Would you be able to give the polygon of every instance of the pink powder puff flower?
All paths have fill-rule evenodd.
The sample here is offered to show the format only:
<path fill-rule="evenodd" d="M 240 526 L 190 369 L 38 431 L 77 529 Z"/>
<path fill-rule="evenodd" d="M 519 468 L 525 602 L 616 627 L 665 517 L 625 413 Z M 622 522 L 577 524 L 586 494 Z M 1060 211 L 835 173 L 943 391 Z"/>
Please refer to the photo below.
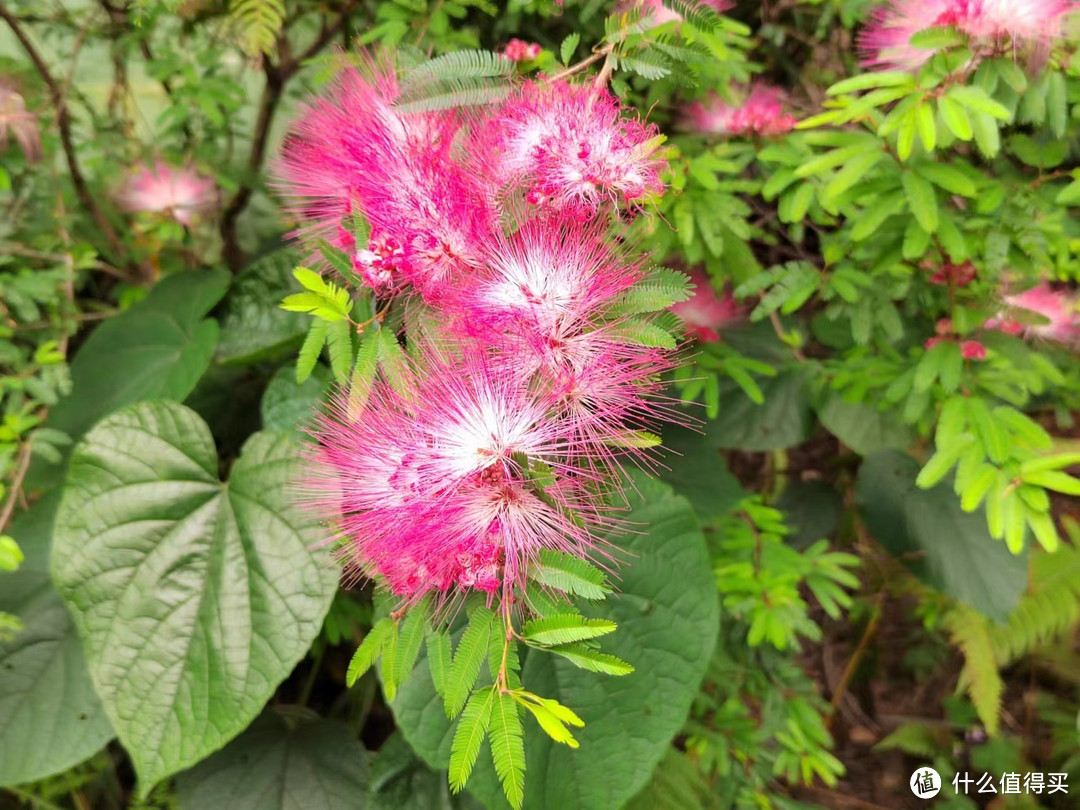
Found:
<path fill-rule="evenodd" d="M 764 82 L 754 82 L 740 106 L 730 106 L 714 92 L 704 101 L 697 101 L 689 105 L 683 110 L 682 121 L 685 128 L 704 134 L 715 134 L 776 136 L 791 131 L 797 122 L 796 118 L 784 112 L 782 91 Z"/>
<path fill-rule="evenodd" d="M 449 154 L 461 124 L 453 111 L 405 113 L 393 105 L 401 93 L 393 68 L 367 59 L 361 68 L 348 67 L 340 73 L 328 94 L 305 109 L 290 132 L 277 170 L 279 187 L 299 202 L 292 208 L 310 222 L 296 234 L 305 239 L 335 238 L 343 219 L 356 209 L 371 223 L 371 244 L 358 247 L 356 261 L 379 291 L 395 290 L 410 284 L 434 299 L 450 277 L 479 265 L 478 249 L 497 225 L 497 215 L 483 188 Z M 397 240 L 388 250 L 389 239 Z"/>
<path fill-rule="evenodd" d="M 717 342 L 721 340 L 720 331 L 744 318 L 745 313 L 736 301 L 730 291 L 725 291 L 722 296 L 718 296 L 709 277 L 699 269 L 690 274 L 695 288 L 693 294 L 688 300 L 677 303 L 670 308 L 684 323 L 688 335 L 702 342 Z"/>
<path fill-rule="evenodd" d="M 972 360 L 982 360 L 986 358 L 987 354 L 985 346 L 980 342 L 976 340 L 966 340 L 961 343 L 961 352 L 963 359 Z"/>
<path fill-rule="evenodd" d="M 737 108 L 727 103 L 715 92 L 711 92 L 706 99 L 692 102 L 681 110 L 680 123 L 684 129 L 702 134 L 733 134 L 732 120 Z"/>
<path fill-rule="evenodd" d="M 657 128 L 624 116 L 620 103 L 605 90 L 559 81 L 528 83 L 510 97 L 486 120 L 474 126 L 467 150 L 480 164 L 476 170 L 488 177 L 496 190 L 521 189 L 528 203 L 583 220 L 593 217 L 607 201 L 614 205 L 633 204 L 664 190 L 659 175 L 667 164 L 656 153 L 662 139 Z"/>
<path fill-rule="evenodd" d="M 1041 338 L 1069 345 L 1080 345 L 1080 312 L 1077 308 L 1080 303 L 1075 295 L 1054 289 L 1047 283 L 1043 283 L 1022 293 L 1004 296 L 1003 300 L 1008 308 L 986 322 L 985 327 L 999 330 L 1010 334 Z M 1020 310 L 1036 314 L 1049 322 L 1045 323 L 1026 324 L 1027 319 Z"/>
<path fill-rule="evenodd" d="M 627 431 L 654 428 L 659 418 L 673 418 L 658 403 L 660 373 L 672 367 L 668 354 L 641 346 L 622 337 L 620 320 L 605 321 L 618 299 L 643 277 L 641 263 L 612 250 L 604 240 L 601 225 L 540 219 L 526 222 L 516 233 L 490 246 L 485 268 L 476 275 L 447 303 L 457 314 L 456 330 L 483 345 L 499 349 L 504 362 L 522 378 L 551 392 L 561 413 L 574 422 L 577 436 L 600 460 L 587 462 L 597 469 L 610 464 L 616 454 L 642 458 L 641 448 L 616 449 Z"/>
<path fill-rule="evenodd" d="M 117 200 L 123 209 L 130 212 L 148 212 L 165 214 L 185 226 L 191 226 L 197 216 L 212 210 L 218 200 L 214 181 L 187 168 L 171 167 L 158 160 L 153 167 L 139 166 L 128 178 L 117 196 Z"/>
<path fill-rule="evenodd" d="M 1061 35 L 1063 17 L 1076 8 L 1075 0 L 889 0 L 875 11 L 871 22 L 860 35 L 859 44 L 866 65 L 889 69 L 916 70 L 934 55 L 932 50 L 912 47 L 910 40 L 914 34 L 934 26 L 953 26 L 973 39 L 996 43 L 1010 40 L 1014 48 L 1029 46 L 1037 52 L 1045 50 L 1053 40 Z"/>
<path fill-rule="evenodd" d="M 0 79 L 0 151 L 8 149 L 9 137 L 13 136 L 18 143 L 28 164 L 42 160 L 42 148 L 39 123 L 36 114 L 27 110 L 23 97 L 19 94 L 14 86 L 5 79 Z"/>
<path fill-rule="evenodd" d="M 488 592 L 513 587 L 543 547 L 583 555 L 596 544 L 589 529 L 607 526 L 602 509 L 591 507 L 576 464 L 583 451 L 569 422 L 554 415 L 549 397 L 479 353 L 468 353 L 458 361 L 429 356 L 412 369 L 415 396 L 406 397 L 381 380 L 372 384 L 364 411 L 351 413 L 349 393 L 341 394 L 328 415 L 320 417 L 313 432 L 319 448 L 313 450 L 314 470 L 307 484 L 311 506 L 339 524 L 345 555 L 366 575 L 383 577 L 396 594 L 414 602 L 426 594 L 473 588 Z M 521 465 L 543 462 L 559 480 L 540 496 Z"/>
<path fill-rule="evenodd" d="M 485 269 L 469 280 L 457 296 L 456 307 L 464 316 L 466 328 L 491 332 L 512 332 L 536 338 L 546 345 L 554 345 L 590 325 L 604 309 L 642 278 L 641 263 L 614 252 L 605 240 L 603 225 L 540 218 L 527 221 L 512 235 L 494 239 L 485 250 Z"/>
<path fill-rule="evenodd" d="M 783 112 L 782 95 L 779 89 L 762 82 L 755 82 L 752 86 L 750 92 L 742 106 L 733 114 L 731 123 L 732 131 L 737 134 L 745 134 L 754 133 L 766 136 L 773 136 L 783 134 L 792 130 L 797 122 L 796 118 Z"/>
<path fill-rule="evenodd" d="M 502 54 L 505 58 L 515 62 L 534 60 L 540 55 L 542 48 L 539 44 L 527 42 L 516 38 L 512 38 L 503 49 Z"/>

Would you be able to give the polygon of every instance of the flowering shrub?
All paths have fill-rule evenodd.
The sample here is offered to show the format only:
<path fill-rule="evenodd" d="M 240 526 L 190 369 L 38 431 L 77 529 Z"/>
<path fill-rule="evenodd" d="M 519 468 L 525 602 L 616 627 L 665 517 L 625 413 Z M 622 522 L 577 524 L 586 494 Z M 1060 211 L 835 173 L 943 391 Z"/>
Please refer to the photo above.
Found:
<path fill-rule="evenodd" d="M 815 0 L 762 4 L 681 0 L 442 2 L 110 2 L 55 10 L 0 0 L 0 241 L 0 784 L 17 807 L 303 807 L 772 808 L 903 805 L 910 770 L 932 763 L 945 782 L 977 767 L 1069 773 L 1076 763 L 1073 641 L 1079 621 L 1080 322 L 1077 5 L 1066 0 Z M 974 807 L 957 787 L 949 807 Z"/>

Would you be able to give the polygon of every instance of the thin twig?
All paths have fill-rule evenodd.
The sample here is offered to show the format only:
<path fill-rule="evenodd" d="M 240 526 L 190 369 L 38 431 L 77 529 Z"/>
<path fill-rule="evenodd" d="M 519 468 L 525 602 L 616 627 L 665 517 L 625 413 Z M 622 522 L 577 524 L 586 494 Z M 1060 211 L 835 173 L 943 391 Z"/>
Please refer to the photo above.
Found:
<path fill-rule="evenodd" d="M 267 58 L 263 64 L 266 81 L 260 101 L 247 166 L 247 176 L 224 208 L 219 228 L 223 244 L 223 257 L 232 271 L 237 273 L 244 264 L 245 256 L 237 241 L 237 229 L 238 219 L 249 203 L 254 193 L 254 182 L 263 164 L 272 124 L 286 84 L 305 63 L 329 44 L 343 28 L 354 6 L 350 1 L 341 11 L 338 17 L 332 24 L 324 25 L 316 39 L 296 58 L 289 53 L 288 41 L 283 32 L 279 39 L 280 62 L 275 65 Z"/>
<path fill-rule="evenodd" d="M 806 360 L 805 356 L 799 348 L 795 346 L 790 346 L 785 339 L 785 336 L 779 316 L 776 311 L 771 311 L 769 315 L 770 322 L 773 327 L 774 331 L 779 339 L 791 348 L 793 354 L 797 360 L 801 362 Z"/>
<path fill-rule="evenodd" d="M 548 82 L 558 81 L 569 77 L 578 73 L 611 53 L 613 49 L 613 45 L 609 43 L 600 50 L 593 53 L 584 59 L 560 72 L 555 74 L 547 79 Z"/>
<path fill-rule="evenodd" d="M 23 481 L 27 473 L 31 457 L 31 445 L 28 440 L 20 447 L 17 458 L 15 472 L 10 484 L 7 498 L 0 513 L 0 535 L 6 530 L 14 512 Z"/>
<path fill-rule="evenodd" d="M 870 641 L 876 633 L 881 620 L 883 610 L 884 592 L 878 594 L 875 600 L 872 614 L 857 646 L 846 664 L 830 702 L 831 712 L 825 719 L 826 730 L 831 730 L 832 722 L 841 701 L 846 693 L 851 680 Z"/>

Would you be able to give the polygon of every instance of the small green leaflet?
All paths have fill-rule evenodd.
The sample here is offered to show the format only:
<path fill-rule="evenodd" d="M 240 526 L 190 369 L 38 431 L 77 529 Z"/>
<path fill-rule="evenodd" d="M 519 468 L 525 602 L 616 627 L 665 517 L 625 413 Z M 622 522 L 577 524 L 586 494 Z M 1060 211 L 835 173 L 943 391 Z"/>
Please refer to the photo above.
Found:
<path fill-rule="evenodd" d="M 390 618 L 386 617 L 378 621 L 367 634 L 350 661 L 346 677 L 346 685 L 351 688 L 373 665 L 379 656 L 395 624 Z"/>
<path fill-rule="evenodd" d="M 327 330 L 329 323 L 321 318 L 313 321 L 299 353 L 296 366 L 296 375 L 297 383 L 301 384 L 310 377 L 318 361 L 327 338 Z"/>
<path fill-rule="evenodd" d="M 490 741 L 494 765 L 509 804 L 517 810 L 521 807 L 524 799 L 524 785 L 525 765 L 524 736 L 516 701 L 511 694 L 498 694 L 494 700 L 490 725 Z"/>
<path fill-rule="evenodd" d="M 584 727 L 584 722 L 574 712 L 551 699 L 545 699 L 523 690 L 514 692 L 515 699 L 523 706 L 531 712 L 544 732 L 554 741 L 576 749 L 579 744 L 567 727 L 567 724 L 579 727 Z"/>
<path fill-rule="evenodd" d="M 347 320 L 351 307 L 351 300 L 348 290 L 327 282 L 317 273 L 305 267 L 297 267 L 293 272 L 294 276 L 308 292 L 287 296 L 280 306 L 287 311 L 308 313 L 327 321 Z"/>
<path fill-rule="evenodd" d="M 449 634 L 442 629 L 437 631 L 431 631 L 428 635 L 426 641 L 427 657 L 433 684 L 438 694 L 444 697 L 449 676 L 452 657 L 451 642 Z"/>
<path fill-rule="evenodd" d="M 629 675 L 634 671 L 634 667 L 615 656 L 597 651 L 583 643 L 572 643 L 545 648 L 550 652 L 560 655 L 577 666 L 588 671 L 617 676 Z"/>
<path fill-rule="evenodd" d="M 387 700 L 392 700 L 398 688 L 411 674 L 424 639 L 428 613 L 428 602 L 426 599 L 411 607 L 400 625 L 392 669 L 387 666 L 384 659 L 383 684 L 384 692 Z"/>
<path fill-rule="evenodd" d="M 560 59 L 564 65 L 569 65 L 571 59 L 580 41 L 580 33 L 574 32 L 567 36 L 563 41 L 560 47 Z"/>
<path fill-rule="evenodd" d="M 605 635 L 614 631 L 616 627 L 614 622 L 598 619 L 588 619 L 576 613 L 563 613 L 526 621 L 523 630 L 523 635 L 528 642 L 548 646 L 583 641 Z"/>
<path fill-rule="evenodd" d="M 479 607 L 474 610 L 470 617 L 469 624 L 459 642 L 452 661 L 444 697 L 444 706 L 448 717 L 454 718 L 461 712 L 478 677 L 487 652 L 489 637 L 496 615 L 487 608 Z"/>
<path fill-rule="evenodd" d="M 662 438 L 650 432 L 639 430 L 634 430 L 611 436 L 604 439 L 604 444 L 614 447 L 636 449 L 647 449 L 662 445 Z"/>
<path fill-rule="evenodd" d="M 348 321 L 342 320 L 327 322 L 326 335 L 326 341 L 332 368 L 335 378 L 340 384 L 348 381 L 353 365 L 353 352 L 352 329 Z"/>
<path fill-rule="evenodd" d="M 472 693 L 462 713 L 452 741 L 451 756 L 449 767 L 449 783 L 452 791 L 457 794 L 464 788 L 475 765 L 480 748 L 487 734 L 491 719 L 491 711 L 498 688 L 493 686 Z"/>
<path fill-rule="evenodd" d="M 559 590 L 593 600 L 605 598 L 612 590 L 607 585 L 602 571 L 584 560 L 562 552 L 543 548 L 540 553 L 539 562 L 530 569 L 530 578 L 539 583 Z"/>

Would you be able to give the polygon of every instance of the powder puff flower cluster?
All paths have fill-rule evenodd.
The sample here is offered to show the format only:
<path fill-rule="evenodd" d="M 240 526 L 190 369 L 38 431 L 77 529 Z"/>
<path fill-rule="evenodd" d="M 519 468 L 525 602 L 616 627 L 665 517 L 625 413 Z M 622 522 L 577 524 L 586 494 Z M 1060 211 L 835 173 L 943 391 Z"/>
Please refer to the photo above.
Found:
<path fill-rule="evenodd" d="M 952 26 L 972 39 L 994 47 L 1007 47 L 1010 53 L 1021 48 L 1035 53 L 1044 52 L 1053 40 L 1061 35 L 1064 16 L 1078 8 L 1074 0 L 889 0 L 875 11 L 871 22 L 862 33 L 859 43 L 866 65 L 889 69 L 916 70 L 933 56 L 933 50 L 916 48 L 910 42 L 912 35 L 929 28 L 940 26 Z"/>
<path fill-rule="evenodd" d="M 618 101 L 606 91 L 597 92 L 592 86 L 555 82 L 528 82 L 477 126 L 472 127 L 466 149 L 473 162 L 474 171 L 487 178 L 497 193 L 523 192 L 528 204 L 583 221 L 593 219 L 602 208 L 639 203 L 663 190 L 658 175 L 663 166 L 655 151 L 662 139 L 656 127 L 623 115 Z"/>
<path fill-rule="evenodd" d="M 733 106 L 723 101 L 717 93 L 711 93 L 707 99 L 690 104 L 683 110 L 682 123 L 686 129 L 703 134 L 750 135 L 774 136 L 784 134 L 794 128 L 797 119 L 784 111 L 783 98 L 781 90 L 763 82 L 754 82 L 746 93 L 741 104 Z"/>
<path fill-rule="evenodd" d="M 172 167 L 158 160 L 153 167 L 139 166 L 129 175 L 117 196 L 117 200 L 123 209 L 130 212 L 146 212 L 162 214 L 185 226 L 191 226 L 198 216 L 212 209 L 217 201 L 216 187 L 212 179 L 203 176 L 190 169 Z"/>
<path fill-rule="evenodd" d="M 673 365 L 670 352 L 633 337 L 636 320 L 621 309 L 627 295 L 650 271 L 612 234 L 612 226 L 661 189 L 657 130 L 627 115 L 607 91 L 558 81 L 527 81 L 504 99 L 467 116 L 458 111 L 408 112 L 396 102 L 402 88 L 392 67 L 371 62 L 344 70 L 328 95 L 314 102 L 292 127 L 279 168 L 279 187 L 292 197 L 305 223 L 298 233 L 306 241 L 325 239 L 352 256 L 354 266 L 384 309 L 425 314 L 424 334 L 405 333 L 410 352 L 395 378 L 355 383 L 317 423 L 308 492 L 315 509 L 338 526 L 344 557 L 361 574 L 378 578 L 408 604 L 430 595 L 441 605 L 470 590 L 509 597 L 544 548 L 584 556 L 600 546 L 599 536 L 619 523 L 615 509 L 624 463 L 650 464 L 657 419 L 672 418 L 659 390 L 659 375 Z M 357 213 L 371 226 L 368 244 L 356 244 L 350 224 Z"/>
<path fill-rule="evenodd" d="M 436 302 L 455 278 L 472 276 L 483 266 L 486 247 L 502 230 L 501 217 L 520 198 L 532 213 L 563 215 L 585 222 L 609 210 L 631 208 L 663 190 L 659 177 L 666 164 L 656 153 L 661 139 L 656 128 L 624 115 L 616 99 L 605 91 L 558 81 L 527 81 L 497 105 L 472 118 L 456 111 L 404 113 L 394 104 L 402 91 L 392 65 L 371 63 L 342 70 L 329 94 L 313 103 L 298 120 L 288 140 L 279 169 L 279 189 L 297 201 L 294 211 L 308 222 L 299 235 L 310 240 L 324 239 L 353 253 L 358 270 L 380 295 L 414 289 L 430 302 Z M 354 245 L 341 226 L 356 209 L 372 227 L 369 245 Z"/>

